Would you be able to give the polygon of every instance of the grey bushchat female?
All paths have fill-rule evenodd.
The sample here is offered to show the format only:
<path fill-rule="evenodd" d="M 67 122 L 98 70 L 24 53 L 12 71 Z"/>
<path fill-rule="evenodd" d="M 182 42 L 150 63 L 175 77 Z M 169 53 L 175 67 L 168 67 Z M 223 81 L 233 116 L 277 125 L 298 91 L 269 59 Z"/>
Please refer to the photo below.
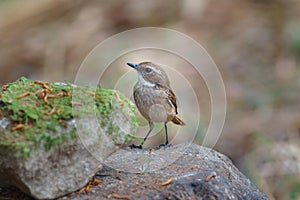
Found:
<path fill-rule="evenodd" d="M 135 103 L 138 109 L 142 116 L 148 120 L 149 124 L 149 130 L 141 144 L 139 145 L 132 144 L 130 147 L 133 148 L 143 148 L 143 145 L 151 132 L 153 130 L 154 122 L 164 122 L 166 140 L 165 144 L 161 144 L 160 146 L 165 146 L 169 145 L 168 136 L 167 123 L 171 121 L 176 124 L 182 126 L 186 124 L 176 115 L 178 114 L 177 109 L 176 97 L 171 88 L 170 87 L 170 83 L 166 73 L 160 66 L 151 62 L 143 62 L 139 64 L 127 63 L 128 65 L 136 70 L 138 74 L 138 82 L 135 84 L 133 94 Z"/>

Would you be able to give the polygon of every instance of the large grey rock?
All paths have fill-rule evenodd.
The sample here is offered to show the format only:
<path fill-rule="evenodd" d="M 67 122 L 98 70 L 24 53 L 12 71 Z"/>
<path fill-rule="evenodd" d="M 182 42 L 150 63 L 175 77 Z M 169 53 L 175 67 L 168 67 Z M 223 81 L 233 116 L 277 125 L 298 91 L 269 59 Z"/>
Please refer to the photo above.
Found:
<path fill-rule="evenodd" d="M 211 149 L 194 144 L 189 145 L 183 144 L 164 149 L 154 150 L 132 150 L 128 148 L 120 150 L 111 155 L 105 162 L 104 168 L 94 176 L 103 182 L 99 185 L 94 187 L 89 191 L 72 193 L 56 200 L 69 200 L 120 199 L 130 200 L 165 199 L 186 199 L 190 200 L 207 199 L 247 199 L 264 200 L 268 198 L 259 191 L 255 185 L 235 167 L 227 157 Z M 0 197 L 7 198 L 30 200 L 31 198 L 13 189 L 0 188 Z M 170 184 L 163 184 L 172 177 Z"/>
<path fill-rule="evenodd" d="M 52 199 L 73 192 L 82 187 L 93 177 L 98 170 L 102 169 L 102 161 L 112 153 L 119 149 L 120 144 L 124 146 L 126 134 L 130 133 L 132 126 L 131 121 L 123 118 L 125 114 L 120 111 L 113 111 L 111 119 L 114 124 L 119 124 L 119 128 L 123 130 L 123 134 L 107 134 L 108 130 L 100 127 L 97 121 L 92 117 L 85 117 L 81 119 L 73 120 L 69 124 L 69 128 L 76 125 L 78 132 L 77 137 L 66 141 L 57 147 L 53 147 L 48 151 L 41 149 L 36 152 L 32 155 L 26 158 L 20 157 L 16 157 L 14 152 L 1 148 L 1 151 L 5 151 L 5 154 L 0 154 L 0 186 L 14 186 L 37 199 Z"/>
<path fill-rule="evenodd" d="M 265 195 L 259 191 L 255 185 L 233 165 L 231 161 L 225 156 L 211 149 L 194 144 L 188 145 L 184 144 L 152 151 L 148 149 L 144 150 L 133 150 L 127 149 L 118 151 L 109 157 L 105 162 L 106 166 L 102 170 L 97 173 L 96 178 L 101 180 L 102 184 L 93 188 L 91 191 L 77 194 L 76 192 L 60 199 L 70 199 L 74 200 L 91 199 L 110 199 L 114 198 L 129 199 L 216 199 L 268 199 Z M 165 186 L 160 185 L 166 181 L 172 176 L 172 182 Z"/>

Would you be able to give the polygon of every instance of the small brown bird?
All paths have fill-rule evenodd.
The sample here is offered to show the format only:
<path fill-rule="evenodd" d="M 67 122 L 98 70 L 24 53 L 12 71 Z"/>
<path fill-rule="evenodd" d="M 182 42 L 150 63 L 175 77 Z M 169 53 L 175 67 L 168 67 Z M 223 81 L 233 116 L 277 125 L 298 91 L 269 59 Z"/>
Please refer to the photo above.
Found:
<path fill-rule="evenodd" d="M 153 129 L 154 122 L 164 122 L 166 140 L 165 144 L 158 145 L 160 146 L 166 146 L 169 144 L 168 140 L 168 136 L 167 123 L 171 121 L 176 124 L 182 126 L 186 124 L 176 115 L 178 114 L 177 110 L 176 97 L 171 88 L 170 87 L 170 83 L 166 73 L 160 66 L 151 62 L 143 62 L 139 64 L 127 63 L 128 65 L 136 70 L 138 74 L 138 81 L 134 87 L 133 96 L 137 107 L 142 116 L 148 120 L 149 124 L 149 130 L 146 135 L 142 143 L 139 145 L 132 144 L 130 148 L 142 148 L 147 138 Z"/>

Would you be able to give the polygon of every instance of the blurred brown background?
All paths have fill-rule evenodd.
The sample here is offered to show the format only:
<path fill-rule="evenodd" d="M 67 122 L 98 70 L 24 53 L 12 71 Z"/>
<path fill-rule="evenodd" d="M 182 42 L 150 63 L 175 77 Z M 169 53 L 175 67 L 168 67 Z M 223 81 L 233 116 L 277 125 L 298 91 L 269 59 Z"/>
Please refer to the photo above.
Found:
<path fill-rule="evenodd" d="M 125 30 L 138 27 L 149 26 L 165 27 L 183 32 L 196 40 L 205 47 L 216 63 L 223 77 L 227 93 L 228 107 L 226 123 L 221 137 L 216 145 L 215 149 L 229 156 L 237 166 L 255 182 L 261 190 L 267 194 L 270 199 L 300 199 L 300 193 L 300 11 L 300 2 L 296 0 L 259 0 L 231 1 L 205 0 L 181 0 L 148 1 L 134 0 L 122 1 L 112 0 L 108 1 L 100 0 L 50 0 L 36 1 L 0 0 L 0 85 L 17 79 L 23 75 L 29 78 L 50 81 L 73 81 L 79 66 L 88 53 L 100 42 L 108 37 Z M 201 144 L 201 138 L 196 138 L 195 142 Z M 210 118 L 204 114 L 204 121 Z M 207 94 L 203 101 L 209 100 Z"/>

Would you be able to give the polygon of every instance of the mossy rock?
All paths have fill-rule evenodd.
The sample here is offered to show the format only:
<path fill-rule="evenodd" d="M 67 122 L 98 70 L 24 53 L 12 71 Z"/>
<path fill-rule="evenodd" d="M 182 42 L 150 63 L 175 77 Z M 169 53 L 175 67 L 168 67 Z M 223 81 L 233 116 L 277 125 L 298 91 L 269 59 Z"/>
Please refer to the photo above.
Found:
<path fill-rule="evenodd" d="M 136 130 L 138 124 L 135 115 L 135 106 L 118 91 L 98 88 L 76 86 L 68 83 L 47 83 L 40 81 L 33 81 L 23 77 L 17 81 L 3 86 L 0 91 L 0 186 L 14 186 L 37 199 L 52 199 L 77 190 L 87 184 L 97 171 L 102 169 L 102 164 L 104 159 L 134 138 L 131 134 Z"/>
<path fill-rule="evenodd" d="M 18 80 L 3 86 L 0 90 L 0 148 L 9 149 L 15 152 L 16 156 L 22 156 L 26 157 L 34 153 L 36 150 L 43 149 L 47 151 L 51 148 L 57 146 L 66 140 L 77 137 L 76 130 L 73 119 L 95 114 L 101 127 L 106 129 L 111 136 L 113 141 L 117 141 L 117 136 L 124 134 L 124 137 L 127 142 L 135 137 L 127 133 L 123 133 L 117 124 L 113 123 L 111 115 L 114 110 L 121 110 L 126 113 L 126 117 L 130 118 L 132 126 L 130 131 L 134 131 L 138 125 L 135 113 L 135 108 L 131 101 L 126 98 L 117 91 L 104 89 L 99 87 L 95 88 L 89 87 L 81 87 L 68 83 L 48 83 L 40 81 L 34 81 L 23 77 Z"/>

